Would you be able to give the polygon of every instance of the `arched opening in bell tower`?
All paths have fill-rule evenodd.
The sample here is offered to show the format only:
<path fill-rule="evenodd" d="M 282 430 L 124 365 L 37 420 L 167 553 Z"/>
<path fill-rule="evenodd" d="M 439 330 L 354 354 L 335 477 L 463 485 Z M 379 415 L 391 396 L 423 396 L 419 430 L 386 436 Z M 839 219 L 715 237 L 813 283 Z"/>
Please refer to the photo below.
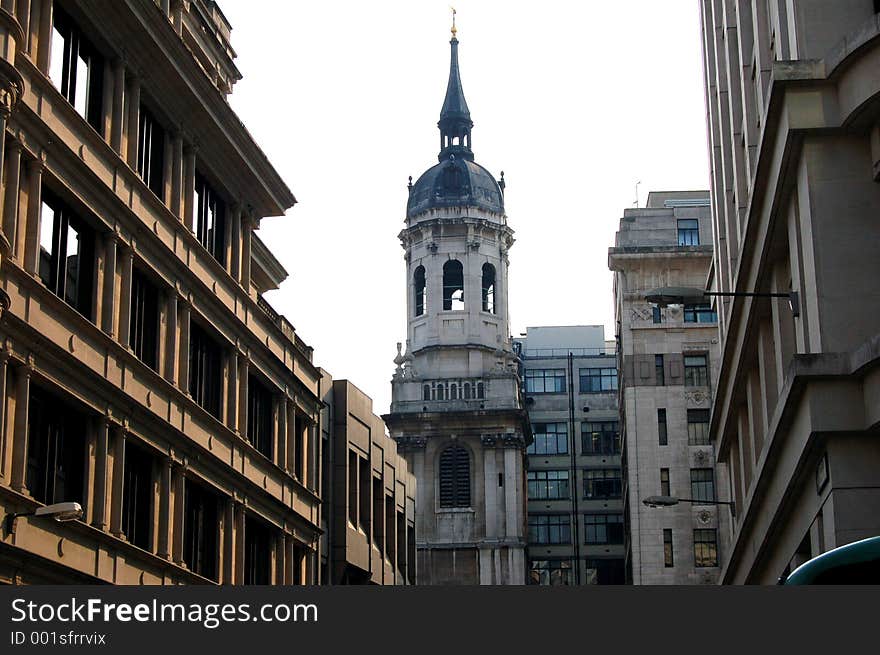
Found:
<path fill-rule="evenodd" d="M 489 263 L 485 263 L 482 268 L 482 311 L 496 314 L 495 305 L 496 270 L 494 266 Z"/>
<path fill-rule="evenodd" d="M 443 308 L 445 311 L 454 310 L 464 310 L 464 282 L 463 267 L 460 261 L 456 260 L 449 260 L 444 264 L 443 271 Z"/>
<path fill-rule="evenodd" d="M 414 315 L 419 316 L 423 315 L 426 310 L 426 275 L 424 266 L 419 265 L 414 272 L 414 292 L 415 296 L 414 301 L 415 308 Z"/>

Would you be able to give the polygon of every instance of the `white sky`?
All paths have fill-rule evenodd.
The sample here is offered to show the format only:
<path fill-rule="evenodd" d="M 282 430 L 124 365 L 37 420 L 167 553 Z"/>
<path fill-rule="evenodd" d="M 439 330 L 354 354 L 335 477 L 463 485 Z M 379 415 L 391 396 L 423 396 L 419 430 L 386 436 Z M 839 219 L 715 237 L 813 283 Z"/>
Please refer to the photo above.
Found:
<path fill-rule="evenodd" d="M 376 414 L 388 411 L 396 341 L 406 341 L 405 266 L 398 238 L 405 217 L 407 176 L 417 177 L 437 160 L 439 137 L 436 126 L 448 79 L 450 10 L 448 0 L 361 1 L 220 0 L 219 5 L 233 26 L 232 41 L 244 79 L 237 84 L 230 102 L 295 194 L 299 203 L 283 218 L 264 219 L 259 234 L 290 273 L 290 279 L 266 298 L 293 323 L 301 337 L 315 348 L 315 362 L 337 378 L 348 378 L 373 398 Z M 634 206 L 636 181 L 642 207 L 649 190 L 709 188 L 698 5 L 697 0 L 545 0 L 536 4 L 509 0 L 461 0 L 456 3 L 462 84 L 474 123 L 473 144 L 476 160 L 496 175 L 506 172 L 506 212 L 518 239 L 510 253 L 509 303 L 514 337 L 528 326 L 605 324 L 606 338 L 613 338 L 613 299 L 606 255 L 624 208 Z"/>

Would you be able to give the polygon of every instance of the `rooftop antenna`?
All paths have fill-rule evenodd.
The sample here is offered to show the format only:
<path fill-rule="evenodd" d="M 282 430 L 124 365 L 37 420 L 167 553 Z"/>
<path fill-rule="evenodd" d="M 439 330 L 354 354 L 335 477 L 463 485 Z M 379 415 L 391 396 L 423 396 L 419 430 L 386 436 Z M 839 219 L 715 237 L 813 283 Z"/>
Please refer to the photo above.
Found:
<path fill-rule="evenodd" d="M 641 181 L 637 181 L 635 187 L 635 198 L 634 207 L 637 208 L 639 207 L 639 195 L 638 190 L 641 183 Z"/>

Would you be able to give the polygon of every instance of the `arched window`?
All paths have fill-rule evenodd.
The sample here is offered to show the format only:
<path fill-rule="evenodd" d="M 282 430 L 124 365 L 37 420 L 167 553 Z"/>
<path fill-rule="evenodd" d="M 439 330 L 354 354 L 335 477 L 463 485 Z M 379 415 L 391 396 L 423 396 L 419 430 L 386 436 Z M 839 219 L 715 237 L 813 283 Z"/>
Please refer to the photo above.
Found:
<path fill-rule="evenodd" d="M 495 290 L 496 274 L 495 267 L 489 263 L 485 263 L 482 268 L 482 310 L 486 312 L 495 313 Z"/>
<path fill-rule="evenodd" d="M 457 400 L 458 396 L 458 392 L 457 394 L 458 389 L 456 384 L 452 382 L 450 389 L 450 399 L 453 400 Z"/>
<path fill-rule="evenodd" d="M 423 387 L 423 400 L 428 401 L 432 400 L 431 399 L 431 389 L 430 385 L 426 384 Z"/>
<path fill-rule="evenodd" d="M 439 463 L 439 487 L 440 507 L 469 507 L 471 503 L 470 498 L 470 459 L 468 451 L 462 446 L 454 445 L 447 448 L 441 453 Z"/>
<path fill-rule="evenodd" d="M 424 314 L 426 309 L 426 281 L 425 268 L 421 265 L 416 268 L 414 275 L 414 295 L 415 316 L 420 316 Z"/>
<path fill-rule="evenodd" d="M 444 264 L 443 271 L 443 310 L 464 310 L 464 286 L 463 267 L 460 261 L 454 260 L 449 260 Z"/>
<path fill-rule="evenodd" d="M 471 399 L 471 387 L 470 383 L 466 382 L 465 382 L 463 386 L 463 397 L 466 401 Z"/>
<path fill-rule="evenodd" d="M 444 387 L 442 383 L 441 383 L 437 385 L 437 400 L 444 400 Z"/>
<path fill-rule="evenodd" d="M 480 399 L 484 399 L 484 385 L 482 382 L 478 382 L 480 383 L 477 383 L 477 398 Z"/>

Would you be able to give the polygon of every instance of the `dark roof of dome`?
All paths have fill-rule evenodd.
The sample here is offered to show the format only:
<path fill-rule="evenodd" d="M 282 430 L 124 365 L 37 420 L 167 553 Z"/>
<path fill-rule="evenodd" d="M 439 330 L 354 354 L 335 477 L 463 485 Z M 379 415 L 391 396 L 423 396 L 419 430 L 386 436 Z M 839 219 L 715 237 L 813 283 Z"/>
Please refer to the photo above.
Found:
<path fill-rule="evenodd" d="M 453 158 L 429 168 L 415 183 L 410 190 L 407 211 L 408 218 L 432 208 L 467 205 L 498 213 L 504 213 L 504 206 L 502 189 L 489 171 L 474 161 Z"/>

